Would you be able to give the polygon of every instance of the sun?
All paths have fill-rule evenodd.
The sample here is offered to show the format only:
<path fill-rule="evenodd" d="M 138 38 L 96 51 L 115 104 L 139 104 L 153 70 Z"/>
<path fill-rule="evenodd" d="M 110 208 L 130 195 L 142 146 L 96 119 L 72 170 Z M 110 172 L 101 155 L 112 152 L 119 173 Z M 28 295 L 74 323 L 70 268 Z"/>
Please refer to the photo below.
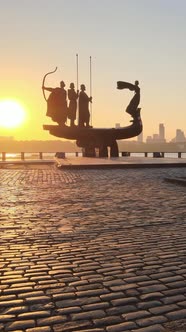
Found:
<path fill-rule="evenodd" d="M 10 128 L 14 128 L 19 126 L 24 122 L 25 116 L 25 111 L 22 105 L 18 102 L 14 100 L 3 100 L 1 101 L 0 102 L 0 125 L 1 127 Z"/>

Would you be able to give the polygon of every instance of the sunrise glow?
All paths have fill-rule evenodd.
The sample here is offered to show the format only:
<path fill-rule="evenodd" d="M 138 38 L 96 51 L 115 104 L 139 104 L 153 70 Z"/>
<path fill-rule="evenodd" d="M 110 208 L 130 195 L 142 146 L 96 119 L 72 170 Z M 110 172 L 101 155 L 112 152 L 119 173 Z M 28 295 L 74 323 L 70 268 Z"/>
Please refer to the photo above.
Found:
<path fill-rule="evenodd" d="M 12 128 L 19 127 L 24 121 L 26 113 L 22 105 L 18 102 L 14 100 L 3 100 L 1 101 L 0 102 L 0 127 L 8 128 Z"/>

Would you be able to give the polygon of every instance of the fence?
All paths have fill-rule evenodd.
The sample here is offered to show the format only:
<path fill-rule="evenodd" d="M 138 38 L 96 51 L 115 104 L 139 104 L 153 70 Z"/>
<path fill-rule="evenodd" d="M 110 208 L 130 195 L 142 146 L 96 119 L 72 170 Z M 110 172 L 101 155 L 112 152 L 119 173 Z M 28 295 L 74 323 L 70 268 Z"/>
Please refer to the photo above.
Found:
<path fill-rule="evenodd" d="M 186 153 L 184 152 L 172 152 L 174 153 L 170 152 L 141 152 L 139 153 L 135 152 L 137 153 L 132 152 L 134 153 L 128 152 L 121 152 L 121 156 L 124 157 L 130 157 L 132 153 L 134 156 L 134 154 L 138 155 L 136 154 L 143 154 L 144 157 L 148 157 L 149 156 L 155 158 L 164 158 L 165 156 L 167 157 L 173 157 L 177 156 L 177 158 L 182 158 L 183 154 L 185 155 Z M 166 156 L 166 154 L 170 154 L 168 155 L 170 156 Z M 173 155 L 171 156 L 170 155 L 171 153 Z"/>
<path fill-rule="evenodd" d="M 54 160 L 54 157 L 60 158 L 73 157 L 80 157 L 82 156 L 82 152 L 70 152 L 72 153 L 64 152 L 23 152 L 15 153 L 5 152 L 1 152 L 0 155 L 0 161 L 6 162 L 7 161 L 13 161 L 18 160 L 23 162 L 27 160 L 35 160 L 39 161 Z M 186 158 L 186 152 L 173 152 L 175 153 L 167 152 L 126 152 L 122 151 L 124 152 L 119 152 L 119 157 L 131 157 L 129 156 L 136 157 L 143 157 L 148 158 L 146 157 L 162 158 L 166 157 L 179 158 Z"/>

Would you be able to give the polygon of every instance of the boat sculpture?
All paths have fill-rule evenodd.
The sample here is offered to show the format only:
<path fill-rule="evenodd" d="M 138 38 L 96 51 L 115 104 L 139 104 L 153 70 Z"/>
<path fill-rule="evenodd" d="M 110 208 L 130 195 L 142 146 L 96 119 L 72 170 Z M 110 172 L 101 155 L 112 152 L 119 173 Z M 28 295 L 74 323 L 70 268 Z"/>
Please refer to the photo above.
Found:
<path fill-rule="evenodd" d="M 96 157 L 96 148 L 99 152 L 99 157 L 108 157 L 108 147 L 110 147 L 110 157 L 118 157 L 119 155 L 117 140 L 128 139 L 137 136 L 141 133 L 143 128 L 140 114 L 141 108 L 138 107 L 140 100 L 140 93 L 139 82 L 135 80 L 135 84 L 127 83 L 129 82 L 117 81 L 117 89 L 128 89 L 135 92 L 135 93 L 129 104 L 126 109 L 126 112 L 131 115 L 132 119 L 131 121 L 131 125 L 123 127 L 117 128 L 103 128 L 83 127 L 75 126 L 71 127 L 66 125 L 43 125 L 43 129 L 49 131 L 51 135 L 71 140 L 76 140 L 77 146 L 83 148 L 83 156 L 90 157 Z"/>

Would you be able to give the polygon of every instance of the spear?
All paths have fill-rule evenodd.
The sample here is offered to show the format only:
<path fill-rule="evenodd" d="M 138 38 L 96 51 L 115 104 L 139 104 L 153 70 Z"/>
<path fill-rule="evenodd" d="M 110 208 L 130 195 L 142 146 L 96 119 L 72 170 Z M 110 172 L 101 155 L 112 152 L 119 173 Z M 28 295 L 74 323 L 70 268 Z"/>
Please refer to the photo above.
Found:
<path fill-rule="evenodd" d="M 76 66 L 77 80 L 76 84 L 77 82 L 77 91 L 79 88 L 79 74 L 78 61 L 78 54 L 76 54 Z"/>
<path fill-rule="evenodd" d="M 90 55 L 89 68 L 90 66 L 89 70 L 90 68 L 90 96 L 92 96 L 92 59 Z M 91 125 L 92 127 L 92 103 L 90 103 L 90 113 Z"/>
<path fill-rule="evenodd" d="M 79 90 L 79 71 L 78 58 L 78 54 L 76 54 L 76 73 L 77 77 L 76 78 L 76 82 L 77 90 Z M 79 104 L 78 106 L 79 103 L 77 103 L 77 111 L 78 125 L 79 123 L 79 106 L 78 108 Z"/>

